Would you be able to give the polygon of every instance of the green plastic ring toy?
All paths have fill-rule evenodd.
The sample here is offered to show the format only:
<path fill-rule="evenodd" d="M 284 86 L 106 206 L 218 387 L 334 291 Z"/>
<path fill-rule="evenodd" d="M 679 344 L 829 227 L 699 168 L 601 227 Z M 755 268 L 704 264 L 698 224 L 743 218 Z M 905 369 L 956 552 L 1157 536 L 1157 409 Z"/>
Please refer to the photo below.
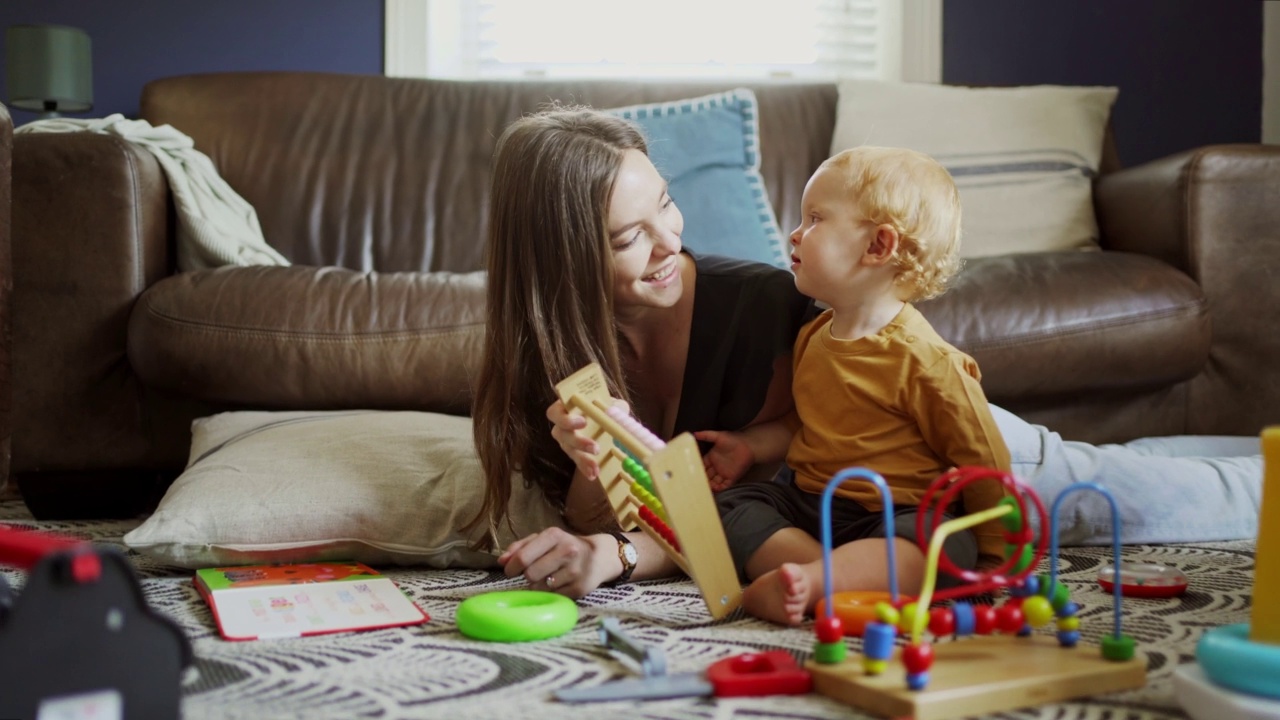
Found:
<path fill-rule="evenodd" d="M 562 635 L 574 627 L 578 620 L 578 607 L 570 598 L 550 592 L 527 590 L 512 590 L 485 593 L 468 598 L 461 603 L 456 614 L 456 624 L 461 634 L 474 639 L 498 642 L 520 642 L 546 639 Z"/>

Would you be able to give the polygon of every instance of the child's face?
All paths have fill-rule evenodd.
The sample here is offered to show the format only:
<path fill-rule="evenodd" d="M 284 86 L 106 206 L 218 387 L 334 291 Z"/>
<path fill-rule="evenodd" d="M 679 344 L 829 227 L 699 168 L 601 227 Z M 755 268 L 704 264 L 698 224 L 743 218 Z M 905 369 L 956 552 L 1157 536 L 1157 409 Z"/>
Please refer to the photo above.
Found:
<path fill-rule="evenodd" d="M 799 291 L 821 302 L 835 305 L 846 299 L 851 291 L 857 288 L 860 263 L 875 234 L 876 227 L 865 218 L 849 196 L 839 172 L 821 167 L 807 183 L 802 200 L 803 219 L 800 226 L 792 232 L 789 239 L 792 246 L 791 265 Z"/>

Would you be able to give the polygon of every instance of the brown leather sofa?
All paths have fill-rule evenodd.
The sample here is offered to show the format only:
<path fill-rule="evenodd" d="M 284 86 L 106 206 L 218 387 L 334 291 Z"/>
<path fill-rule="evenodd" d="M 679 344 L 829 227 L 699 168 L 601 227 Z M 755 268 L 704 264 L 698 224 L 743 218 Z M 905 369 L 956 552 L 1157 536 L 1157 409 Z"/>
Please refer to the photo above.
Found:
<path fill-rule="evenodd" d="M 142 117 L 184 131 L 257 211 L 267 240 L 294 265 L 176 273 L 173 204 L 161 169 L 148 153 L 105 135 L 18 134 L 14 142 L 13 468 L 25 500 L 40 517 L 121 514 L 147 507 L 186 462 L 191 419 L 224 409 L 398 408 L 467 413 L 481 336 L 488 168 L 496 137 L 508 122 L 551 98 L 608 107 L 696 96 L 734 85 L 591 82 L 456 82 L 300 73 L 251 73 L 177 77 L 153 82 L 143 90 Z M 953 290 L 923 308 L 942 334 L 978 358 L 991 400 L 1073 438 L 1110 442 L 1159 433 L 1252 434 L 1280 417 L 1280 202 L 1280 147 L 1213 146 L 1121 171 L 1109 152 L 1095 190 L 1104 250 L 1008 256 L 970 261 Z M 783 229 L 796 226 L 804 181 L 829 152 L 838 93 L 831 84 L 751 85 L 759 100 L 763 176 Z"/>

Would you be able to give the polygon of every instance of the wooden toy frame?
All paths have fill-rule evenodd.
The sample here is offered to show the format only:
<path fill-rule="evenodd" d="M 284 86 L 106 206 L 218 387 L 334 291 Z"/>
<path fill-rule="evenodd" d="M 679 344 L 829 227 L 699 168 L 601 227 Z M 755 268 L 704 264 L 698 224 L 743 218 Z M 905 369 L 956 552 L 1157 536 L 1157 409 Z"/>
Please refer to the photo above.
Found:
<path fill-rule="evenodd" d="M 556 385 L 557 394 L 568 409 L 581 411 L 588 423 L 585 433 L 602 448 L 599 456 L 600 480 L 615 516 L 625 531 L 639 527 L 654 540 L 679 567 L 696 583 L 712 617 L 719 619 L 738 607 L 741 601 L 741 586 L 734 567 L 697 444 L 690 433 L 681 434 L 659 449 L 652 449 L 607 413 L 613 403 L 601 367 L 594 363 L 579 370 Z M 666 525 L 674 532 L 679 550 L 641 517 L 642 502 L 632 494 L 630 477 L 622 467 L 628 453 L 645 467 L 651 478 L 655 494 L 667 512 Z"/>

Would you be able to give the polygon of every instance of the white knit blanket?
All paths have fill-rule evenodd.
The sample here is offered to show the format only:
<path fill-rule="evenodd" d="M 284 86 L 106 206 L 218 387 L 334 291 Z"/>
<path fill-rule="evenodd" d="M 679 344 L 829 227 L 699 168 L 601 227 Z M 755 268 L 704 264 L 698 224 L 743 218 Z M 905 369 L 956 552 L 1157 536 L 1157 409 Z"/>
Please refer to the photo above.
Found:
<path fill-rule="evenodd" d="M 266 243 L 254 208 L 231 188 L 219 174 L 209 157 L 196 149 L 191 138 L 168 125 L 155 127 L 143 120 L 129 120 L 119 113 L 104 118 L 92 119 L 55 118 L 35 121 L 18 127 L 14 133 L 59 132 L 89 132 L 116 135 L 149 151 L 156 157 L 167 177 L 178 217 L 177 240 L 178 265 L 180 270 L 189 271 L 228 265 L 290 265 L 289 261 Z"/>

